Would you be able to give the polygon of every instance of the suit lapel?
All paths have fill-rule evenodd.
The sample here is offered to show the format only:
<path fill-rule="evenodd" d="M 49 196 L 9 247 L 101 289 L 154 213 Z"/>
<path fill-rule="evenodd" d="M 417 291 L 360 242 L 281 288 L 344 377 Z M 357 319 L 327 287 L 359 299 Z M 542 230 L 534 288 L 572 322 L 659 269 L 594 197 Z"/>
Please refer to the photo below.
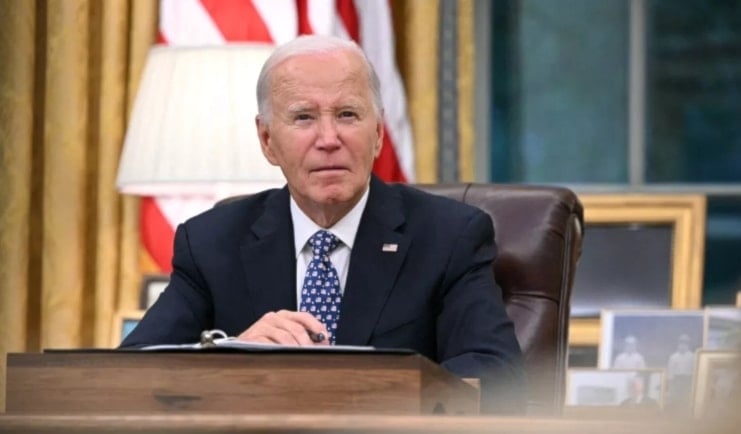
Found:
<path fill-rule="evenodd" d="M 264 213 L 255 222 L 251 228 L 253 237 L 245 241 L 241 248 L 243 264 L 247 278 L 247 288 L 255 317 L 259 318 L 266 312 L 284 309 L 296 310 L 296 296 L 295 253 L 292 222 L 290 215 L 288 190 L 285 188 L 266 200 Z"/>
<path fill-rule="evenodd" d="M 351 254 L 350 267 L 341 306 L 340 320 L 338 325 L 337 344 L 365 345 L 369 342 L 373 329 L 393 287 L 409 247 L 410 240 L 400 229 L 405 222 L 400 195 L 372 176 L 368 201 L 361 220 Z"/>

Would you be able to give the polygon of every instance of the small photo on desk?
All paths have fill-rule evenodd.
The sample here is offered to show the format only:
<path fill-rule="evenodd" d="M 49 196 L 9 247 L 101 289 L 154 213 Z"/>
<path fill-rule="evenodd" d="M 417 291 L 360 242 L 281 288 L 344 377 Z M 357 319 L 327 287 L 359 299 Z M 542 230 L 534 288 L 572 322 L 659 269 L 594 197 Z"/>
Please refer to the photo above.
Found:
<path fill-rule="evenodd" d="M 694 367 L 694 351 L 703 346 L 705 315 L 703 310 L 656 309 L 658 310 L 603 310 L 601 317 L 601 333 L 598 366 L 603 369 L 668 369 L 670 378 L 673 374 L 685 375 L 691 378 Z"/>
<path fill-rule="evenodd" d="M 702 350 L 697 352 L 697 364 L 693 394 L 693 413 L 696 418 L 706 418 L 729 417 L 736 414 L 738 410 L 738 403 L 733 399 L 741 388 L 741 373 L 739 369 L 741 356 L 738 352 L 728 351 L 716 351 Z"/>
<path fill-rule="evenodd" d="M 608 370 L 573 368 L 568 370 L 567 377 L 567 387 L 566 406 L 630 407 L 636 407 L 659 410 L 663 407 L 664 389 L 664 371 L 659 369 L 631 370 Z"/>
<path fill-rule="evenodd" d="M 741 350 L 741 308 L 732 306 L 705 306 L 705 342 L 703 348 L 709 350 Z"/>
<path fill-rule="evenodd" d="M 688 414 L 691 409 L 692 384 L 695 366 L 695 351 L 703 346 L 704 338 L 704 310 L 661 309 L 663 310 L 606 310 L 602 312 L 602 334 L 599 353 L 599 367 L 606 369 L 666 369 L 666 388 L 663 408 L 665 412 L 677 414 Z"/>

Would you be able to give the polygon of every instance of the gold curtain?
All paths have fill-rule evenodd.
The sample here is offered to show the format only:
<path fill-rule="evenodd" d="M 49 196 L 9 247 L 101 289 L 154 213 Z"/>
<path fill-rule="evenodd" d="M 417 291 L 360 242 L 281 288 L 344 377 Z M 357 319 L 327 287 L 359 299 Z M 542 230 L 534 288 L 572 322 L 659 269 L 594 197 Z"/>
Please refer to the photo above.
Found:
<path fill-rule="evenodd" d="M 136 257 L 137 201 L 119 197 L 114 186 L 117 165 L 128 109 L 148 47 L 154 42 L 157 0 L 4 0 L 0 9 L 0 122 L 0 358 L 0 379 L 5 377 L 5 353 L 60 347 L 108 346 L 113 312 L 137 280 Z M 4 389 L 0 393 L 0 409 L 4 408 Z"/>
<path fill-rule="evenodd" d="M 474 35 L 474 0 L 458 0 L 458 15 L 457 19 L 458 33 L 458 40 L 457 47 L 458 51 L 457 66 L 458 71 L 457 86 L 458 97 L 459 161 L 459 182 L 471 182 L 475 180 L 474 162 L 475 154 L 475 133 L 474 104 L 475 69 L 474 58 L 475 54 Z"/>
<path fill-rule="evenodd" d="M 397 62 L 405 87 L 414 140 L 414 148 L 416 183 L 434 183 L 437 179 L 438 159 L 437 155 L 438 151 L 437 117 L 438 103 L 437 93 L 438 73 L 437 61 L 440 0 L 405 0 L 391 2 L 394 19 L 394 29 L 396 37 Z"/>
<path fill-rule="evenodd" d="M 414 140 L 416 183 L 433 183 L 437 181 L 438 167 L 438 51 L 440 27 L 440 0 L 398 0 L 391 3 L 394 17 L 394 27 L 396 38 L 397 62 L 405 87 Z M 472 181 L 475 177 L 474 168 L 475 146 L 474 121 L 474 57 L 475 53 L 474 38 L 474 0 L 458 0 L 458 54 L 457 65 L 459 152 L 460 181 Z"/>

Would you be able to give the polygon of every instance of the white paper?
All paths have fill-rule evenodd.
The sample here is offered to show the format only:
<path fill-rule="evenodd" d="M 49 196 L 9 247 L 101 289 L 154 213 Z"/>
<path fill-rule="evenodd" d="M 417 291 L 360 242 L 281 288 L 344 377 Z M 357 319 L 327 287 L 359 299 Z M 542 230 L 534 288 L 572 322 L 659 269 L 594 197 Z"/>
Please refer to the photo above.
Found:
<path fill-rule="evenodd" d="M 205 344 L 198 343 L 182 344 L 169 344 L 151 345 L 140 348 L 147 351 L 189 349 L 196 350 L 200 349 L 223 348 L 227 348 L 248 351 L 302 351 L 331 352 L 336 351 L 365 352 L 374 351 L 376 347 L 368 346 L 338 345 L 327 345 L 297 346 L 263 343 L 247 342 L 239 340 L 233 337 L 223 338 L 214 339 L 213 343 Z"/>

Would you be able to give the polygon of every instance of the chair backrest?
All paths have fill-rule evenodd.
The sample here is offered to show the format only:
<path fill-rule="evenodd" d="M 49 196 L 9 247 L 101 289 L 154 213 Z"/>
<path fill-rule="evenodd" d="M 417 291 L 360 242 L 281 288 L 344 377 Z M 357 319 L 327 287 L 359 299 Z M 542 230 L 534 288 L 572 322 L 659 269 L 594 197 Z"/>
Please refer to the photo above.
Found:
<path fill-rule="evenodd" d="M 480 208 L 491 216 L 495 229 L 495 238 L 498 248 L 498 256 L 493 265 L 496 279 L 503 291 L 506 308 L 515 325 L 515 331 L 524 355 L 529 382 L 528 412 L 532 414 L 559 414 L 563 406 L 568 350 L 568 333 L 571 290 L 581 249 L 583 232 L 583 208 L 576 195 L 566 188 L 507 184 L 415 185 L 424 191 L 456 199 Z"/>

